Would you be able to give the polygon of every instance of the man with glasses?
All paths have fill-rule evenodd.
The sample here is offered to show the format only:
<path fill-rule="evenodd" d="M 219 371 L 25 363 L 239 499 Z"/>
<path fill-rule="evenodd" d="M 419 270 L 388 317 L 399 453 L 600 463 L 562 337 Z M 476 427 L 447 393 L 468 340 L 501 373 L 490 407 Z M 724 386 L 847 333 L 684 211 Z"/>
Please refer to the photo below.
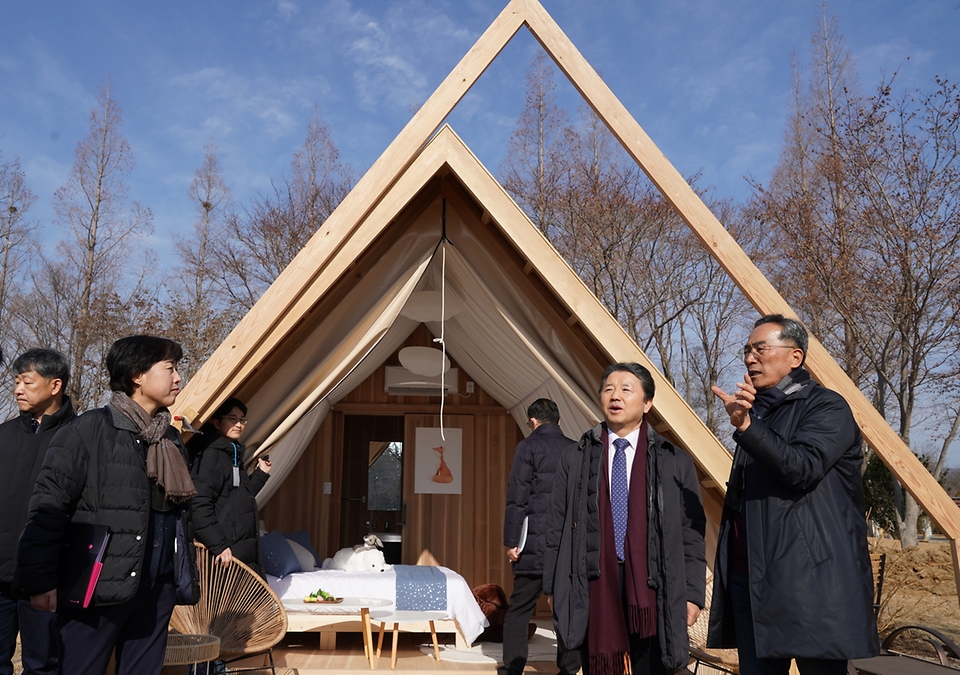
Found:
<path fill-rule="evenodd" d="M 879 647 L 873 604 L 872 572 L 867 545 L 861 470 L 863 460 L 861 434 L 847 403 L 840 395 L 815 383 L 803 367 L 808 345 L 807 331 L 798 321 L 776 314 L 759 318 L 742 351 L 747 372 L 732 394 L 713 386 L 733 425 L 736 449 L 720 527 L 708 642 L 709 647 L 738 648 L 741 675 L 787 675 L 793 657 L 802 675 L 846 675 L 847 660 L 877 655 Z"/>
<path fill-rule="evenodd" d="M 28 519 L 29 503 L 49 445 L 56 432 L 75 417 L 72 402 L 65 392 L 70 376 L 69 364 L 64 355 L 52 349 L 35 348 L 25 352 L 13 362 L 12 373 L 16 376 L 13 392 L 19 412 L 17 416 L 0 425 L 0 466 L 5 467 L 0 474 L 0 675 L 8 675 L 14 673 L 13 658 L 19 631 L 21 642 L 21 662 L 24 675 L 56 672 L 58 665 L 59 638 L 55 614 L 33 608 L 26 597 L 19 597 L 14 585 L 18 542 Z"/>
<path fill-rule="evenodd" d="M 197 539 L 208 548 L 218 561 L 225 564 L 236 557 L 263 576 L 260 551 L 259 530 L 259 515 L 256 496 L 269 477 L 271 462 L 261 456 L 252 474 L 247 473 L 244 463 L 245 447 L 238 442 L 245 428 L 247 408 L 243 402 L 235 398 L 228 398 L 213 414 L 210 421 L 201 428 L 201 433 L 191 439 L 188 446 L 192 459 L 192 474 L 197 493 L 192 502 L 193 516 Z"/>

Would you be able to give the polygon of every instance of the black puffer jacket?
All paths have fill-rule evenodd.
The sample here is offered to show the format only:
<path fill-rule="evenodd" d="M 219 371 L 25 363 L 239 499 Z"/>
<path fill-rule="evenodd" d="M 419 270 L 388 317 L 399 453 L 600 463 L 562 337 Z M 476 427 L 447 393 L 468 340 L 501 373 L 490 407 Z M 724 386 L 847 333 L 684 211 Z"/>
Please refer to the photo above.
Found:
<path fill-rule="evenodd" d="M 40 594 L 57 588 L 60 546 L 70 522 L 108 525 L 110 537 L 93 600 L 94 606 L 121 604 L 134 598 L 139 589 L 151 519 L 151 482 L 146 473 L 146 444 L 142 442 L 133 423 L 115 407 L 108 406 L 86 412 L 60 430 L 51 442 L 31 500 L 29 521 L 21 538 L 18 556 L 20 585 L 26 595 Z M 178 603 L 195 604 L 199 597 L 195 553 L 188 504 L 179 508 L 176 526 L 176 558 L 173 563 Z M 170 427 L 166 434 L 180 449 L 185 462 L 186 453 L 176 429 Z"/>
<path fill-rule="evenodd" d="M 509 478 L 504 521 L 504 545 L 512 549 L 518 545 L 524 518 L 529 517 L 527 539 L 518 561 L 512 563 L 514 574 L 520 576 L 540 576 L 543 572 L 543 555 L 550 502 L 550 494 L 558 461 L 562 450 L 576 442 L 567 438 L 557 424 L 542 424 L 517 445 Z"/>
<path fill-rule="evenodd" d="M 33 431 L 33 414 L 26 412 L 0 425 L 0 464 L 4 469 L 0 474 L 0 594 L 10 598 L 11 585 L 16 567 L 17 546 L 27 519 L 30 499 L 45 456 L 46 450 L 57 430 L 76 415 L 69 397 L 64 397 L 61 407 L 52 415 L 44 415 L 37 433 Z"/>
<path fill-rule="evenodd" d="M 214 555 L 218 555 L 229 547 L 233 555 L 263 575 L 259 544 L 259 513 L 255 497 L 270 476 L 258 468 L 249 476 L 243 466 L 244 447 L 219 434 L 211 425 L 205 425 L 202 435 L 191 438 L 190 449 L 195 458 L 192 471 L 197 494 L 192 501 L 193 516 L 198 540 L 209 548 Z M 236 464 L 239 468 L 239 486 L 233 487 L 233 468 Z"/>
<path fill-rule="evenodd" d="M 686 620 L 688 601 L 703 608 L 706 576 L 704 533 L 705 519 L 695 466 L 690 456 L 652 430 L 648 429 L 647 465 L 648 553 L 649 585 L 656 589 L 658 633 L 664 667 L 677 669 L 689 661 L 689 644 Z M 543 593 L 553 596 L 553 614 L 557 631 L 567 648 L 575 648 L 585 640 L 589 610 L 589 581 L 599 578 L 600 533 L 599 528 L 599 482 L 603 455 L 602 426 L 598 425 L 583 435 L 578 443 L 563 451 L 558 467 L 552 494 L 544 560 Z"/>
<path fill-rule="evenodd" d="M 742 508 L 747 545 L 751 602 L 757 653 L 761 657 L 802 657 L 846 660 L 877 655 L 879 646 L 872 606 L 873 583 L 867 543 L 860 467 L 862 463 L 861 434 L 844 398 L 808 379 L 787 386 L 784 399 L 765 412 L 763 421 L 753 417 L 746 432 L 733 434 L 738 446 L 719 535 L 708 643 L 710 647 L 735 647 L 733 618 L 727 590 L 728 561 L 734 488 L 743 485 Z"/>

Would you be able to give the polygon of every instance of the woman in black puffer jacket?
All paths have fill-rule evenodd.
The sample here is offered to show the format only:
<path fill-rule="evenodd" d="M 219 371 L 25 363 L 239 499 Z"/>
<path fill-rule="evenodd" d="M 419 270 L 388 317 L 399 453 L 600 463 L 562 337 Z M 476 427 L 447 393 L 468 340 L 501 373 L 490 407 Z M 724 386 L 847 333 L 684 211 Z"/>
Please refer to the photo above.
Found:
<path fill-rule="evenodd" d="M 223 563 L 228 563 L 234 558 L 241 560 L 263 576 L 259 542 L 259 515 L 256 496 L 268 478 L 271 466 L 268 459 L 259 458 L 257 468 L 249 475 L 244 466 L 245 447 L 239 443 L 246 421 L 247 406 L 237 398 L 228 398 L 216 411 L 209 422 L 201 428 L 201 433 L 193 437 L 188 445 L 192 459 L 192 473 L 197 492 L 192 501 L 193 516 L 197 539 L 202 543 Z"/>
<path fill-rule="evenodd" d="M 158 675 L 163 665 L 169 620 L 176 604 L 196 604 L 199 594 L 189 508 L 194 490 L 186 462 L 186 453 L 168 410 L 178 396 L 180 377 L 175 367 L 182 357 L 181 345 L 163 338 L 139 335 L 116 340 L 105 359 L 113 395 L 107 407 L 89 410 L 61 428 L 51 441 L 30 502 L 30 516 L 19 545 L 20 586 L 36 609 L 56 611 L 61 641 L 60 674 L 73 675 L 105 672 L 112 654 L 116 652 L 116 671 L 121 675 Z M 69 561 L 60 562 L 62 543 L 91 524 L 108 527 L 109 536 L 99 576 L 88 605 L 72 596 Z"/>

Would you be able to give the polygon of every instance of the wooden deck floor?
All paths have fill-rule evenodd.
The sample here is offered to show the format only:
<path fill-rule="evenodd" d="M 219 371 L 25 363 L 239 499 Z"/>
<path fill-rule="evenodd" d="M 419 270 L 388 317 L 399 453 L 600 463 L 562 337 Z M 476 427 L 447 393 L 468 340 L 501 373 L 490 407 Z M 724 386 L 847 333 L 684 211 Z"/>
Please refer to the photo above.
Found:
<path fill-rule="evenodd" d="M 368 675 L 372 672 L 364 656 L 362 637 L 358 634 L 339 634 L 336 651 L 320 651 L 319 646 L 319 636 L 314 633 L 290 633 L 274 650 L 274 660 L 277 668 L 294 669 L 298 675 L 319 675 L 333 671 L 345 675 Z M 381 672 L 428 673 L 435 675 L 472 673 L 496 673 L 496 664 L 466 664 L 447 661 L 436 662 L 432 655 L 423 654 L 418 647 L 430 642 L 430 634 L 400 634 L 396 672 L 390 670 L 390 657 L 389 636 L 385 640 L 384 649 L 376 669 Z M 537 662 L 526 665 L 525 673 L 556 673 L 556 665 L 550 662 Z M 260 665 L 261 660 L 254 661 L 231 664 L 237 666 Z M 164 675 L 174 675 L 174 669 L 164 669 Z"/>

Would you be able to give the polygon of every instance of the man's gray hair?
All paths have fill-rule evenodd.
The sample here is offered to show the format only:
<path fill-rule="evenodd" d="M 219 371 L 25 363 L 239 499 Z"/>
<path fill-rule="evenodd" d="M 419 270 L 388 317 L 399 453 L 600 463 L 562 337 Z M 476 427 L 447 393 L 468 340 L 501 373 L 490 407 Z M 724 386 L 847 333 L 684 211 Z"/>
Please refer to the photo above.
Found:
<path fill-rule="evenodd" d="M 797 320 L 785 317 L 781 314 L 771 314 L 760 318 L 755 322 L 754 327 L 758 327 L 765 324 L 772 323 L 781 326 L 780 339 L 791 342 L 802 350 L 805 360 L 807 353 L 809 340 L 808 333 L 805 327 Z"/>

